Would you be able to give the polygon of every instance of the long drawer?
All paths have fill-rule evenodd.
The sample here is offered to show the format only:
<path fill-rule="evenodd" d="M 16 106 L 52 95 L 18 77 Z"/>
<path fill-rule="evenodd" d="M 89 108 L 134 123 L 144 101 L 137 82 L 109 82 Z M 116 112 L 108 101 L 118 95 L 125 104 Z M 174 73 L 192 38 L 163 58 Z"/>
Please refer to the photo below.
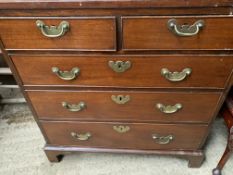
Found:
<path fill-rule="evenodd" d="M 81 17 L 79 18 L 47 18 L 45 19 L 41 18 L 27 19 L 0 19 L 1 38 L 7 50 L 21 49 L 26 50 L 30 49 L 37 50 L 43 49 L 70 50 L 93 51 L 116 51 L 116 30 L 115 17 Z"/>
<path fill-rule="evenodd" d="M 61 55 L 53 56 L 37 56 L 29 55 L 19 56 L 13 55 L 12 60 L 16 67 L 24 85 L 74 86 L 85 87 L 85 86 L 92 87 L 135 87 L 133 88 L 142 87 L 171 88 L 224 88 L 227 80 L 233 68 L 233 58 L 230 56 L 187 56 L 189 55 L 175 56 L 168 55 L 160 56 L 108 56 L 70 56 Z"/>
<path fill-rule="evenodd" d="M 122 17 L 123 46 L 123 50 L 226 50 L 233 49 L 233 26 L 232 22 L 233 18 L 228 16 L 223 16 L 219 17 L 213 16 L 173 16 L 155 17 L 151 16 L 137 17 L 130 17 Z"/>
<path fill-rule="evenodd" d="M 113 91 L 69 91 L 65 92 L 59 91 L 29 91 L 27 92 L 40 119 L 67 120 L 67 119 L 74 120 L 84 120 L 107 121 L 148 121 L 171 122 L 199 122 L 208 123 L 212 118 L 219 100 L 221 93 L 214 93 L 182 92 L 147 92 Z"/>
<path fill-rule="evenodd" d="M 59 122 L 43 121 L 41 123 L 46 135 L 48 139 L 48 144 L 69 146 L 92 147 L 115 148 L 147 149 L 160 149 L 162 150 L 171 149 L 188 150 L 197 149 L 202 146 L 202 142 L 206 134 L 208 126 L 204 125 L 184 125 L 178 124 L 174 125 L 170 124 L 165 125 L 159 124 L 146 124 L 140 123 L 136 124 L 130 123 L 105 123 L 63 122 Z"/>

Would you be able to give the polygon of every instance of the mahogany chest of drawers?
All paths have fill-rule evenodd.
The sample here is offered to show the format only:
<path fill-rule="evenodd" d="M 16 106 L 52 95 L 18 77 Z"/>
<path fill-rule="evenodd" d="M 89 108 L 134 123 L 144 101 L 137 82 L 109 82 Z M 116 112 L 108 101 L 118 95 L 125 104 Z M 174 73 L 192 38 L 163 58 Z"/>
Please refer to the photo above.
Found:
<path fill-rule="evenodd" d="M 148 0 L 86 0 L 82 1 L 56 0 L 37 1 L 23 0 L 2 0 L 0 4 L 0 26 L 1 48 L 32 110 L 46 141 L 44 149 L 50 161 L 59 161 L 64 154 L 81 151 L 96 152 L 113 152 L 174 155 L 181 156 L 188 159 L 190 167 L 199 167 L 204 159 L 203 146 L 210 130 L 212 123 L 218 112 L 233 81 L 232 73 L 233 67 L 233 31 L 232 0 L 162 0 L 158 1 Z"/>

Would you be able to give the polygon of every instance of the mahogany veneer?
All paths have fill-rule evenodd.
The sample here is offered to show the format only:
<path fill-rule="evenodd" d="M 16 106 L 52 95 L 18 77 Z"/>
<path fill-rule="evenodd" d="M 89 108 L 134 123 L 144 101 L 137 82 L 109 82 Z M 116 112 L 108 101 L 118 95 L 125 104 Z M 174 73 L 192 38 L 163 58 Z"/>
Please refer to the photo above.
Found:
<path fill-rule="evenodd" d="M 215 109 L 218 104 L 221 93 L 212 93 L 168 92 L 147 92 L 115 91 L 71 91 L 67 92 L 57 91 L 28 91 L 28 94 L 40 119 L 71 120 L 75 120 L 118 121 L 145 121 L 170 122 L 184 122 L 209 123 L 211 120 Z M 174 105 L 180 103 L 184 106 L 177 113 L 171 114 L 165 114 L 155 107 L 158 103 Z M 68 110 L 62 106 L 62 102 L 66 102 L 72 104 L 77 104 L 82 101 L 87 105 L 82 111 L 74 112 Z M 111 99 L 112 95 L 118 96 L 116 95 L 130 96 L 130 100 L 124 104 L 118 104 Z"/>
<path fill-rule="evenodd" d="M 37 56 L 31 55 L 15 56 L 15 55 L 11 57 L 22 80 L 22 82 L 25 86 L 30 85 L 48 85 L 53 86 L 57 85 L 61 86 L 110 87 L 135 87 L 180 88 L 190 88 L 188 87 L 197 88 L 225 88 L 228 77 L 229 78 L 232 68 L 233 61 L 231 56 L 222 55 L 218 56 L 209 56 L 203 55 L 199 56 L 193 55 L 192 56 L 186 55 L 175 56 L 167 55 L 145 55 L 141 56 L 135 55 L 126 55 L 120 56 L 116 55 L 86 56 L 88 55 L 76 56 L 78 55 L 72 56 L 61 55 L 53 56 Z M 192 72 L 190 76 L 185 79 L 181 82 L 171 82 L 164 78 L 160 73 L 162 68 L 167 68 L 171 71 L 181 71 L 186 67 L 191 68 Z M 65 70 L 70 71 L 73 67 L 77 67 L 80 69 L 80 73 L 77 78 L 71 81 L 64 81 L 54 75 L 51 70 L 52 67 L 57 67 L 65 71 Z M 123 73 L 117 73 L 108 66 L 108 61 L 118 61 L 116 60 L 127 61 L 131 61 L 131 67 Z M 26 68 L 25 65 L 31 65 Z"/>
<path fill-rule="evenodd" d="M 71 146 L 87 147 L 104 148 L 109 147 L 114 148 L 137 149 L 149 150 L 152 149 L 159 149 L 163 150 L 170 149 L 178 149 L 182 148 L 188 150 L 198 149 L 202 146 L 202 142 L 204 134 L 207 130 L 207 125 L 190 125 L 164 124 L 154 124 L 132 123 L 95 123 L 91 122 L 87 123 L 77 122 L 51 122 L 43 121 L 42 126 L 46 132 L 48 137 L 48 143 L 50 144 Z M 174 139 L 170 144 L 161 145 L 156 143 L 152 138 L 152 134 L 167 135 L 173 135 Z M 92 134 L 87 142 L 84 142 L 70 136 L 70 133 L 74 131 L 81 133 L 91 132 Z M 117 133 L 113 128 L 114 126 L 118 126 L 121 125 L 126 125 L 130 127 L 129 131 L 125 133 Z M 196 132 L 192 131 L 196 130 Z M 56 129 L 59 128 L 59 130 Z"/>
<path fill-rule="evenodd" d="M 123 42 L 123 50 L 187 50 L 223 50 L 232 49 L 233 41 L 232 31 L 233 29 L 232 18 L 228 16 L 200 16 L 168 16 L 163 17 L 123 17 L 122 20 Z M 167 29 L 167 24 L 170 19 L 176 19 L 178 24 L 192 24 L 199 20 L 203 20 L 205 23 L 199 34 L 195 36 L 182 38 L 178 37 L 173 33 Z"/>
<path fill-rule="evenodd" d="M 84 50 L 91 50 L 116 51 L 116 34 L 115 17 L 87 17 L 85 18 L 68 18 L 50 19 L 46 18 L 28 19 L 29 18 L 23 19 L 2 19 L 0 24 L 2 41 L 4 42 L 5 49 L 9 50 L 20 49 L 26 49 L 24 50 L 33 49 L 37 49 L 35 50 L 44 49 L 63 49 L 63 50 L 67 49 L 71 50 L 74 49 L 83 51 Z M 70 31 L 60 39 L 48 39 L 39 32 L 38 33 L 38 28 L 35 27 L 36 23 L 36 20 L 42 20 L 45 24 L 50 26 L 52 25 L 57 26 L 62 21 L 69 21 L 70 27 Z"/>
<path fill-rule="evenodd" d="M 50 161 L 55 162 L 59 161 L 64 154 L 81 151 L 96 152 L 134 153 L 176 155 L 188 159 L 190 167 L 199 167 L 204 159 L 203 146 L 210 130 L 213 121 L 218 112 L 233 81 L 232 71 L 233 67 L 233 49 L 232 0 L 162 0 L 158 1 L 150 0 L 71 0 L 34 0 L 2 0 L 0 4 L 0 33 L 1 41 L 0 46 L 6 59 L 32 110 L 46 141 L 44 150 Z M 63 21 L 70 26 L 58 25 Z M 168 25 L 171 20 L 176 22 Z"/>

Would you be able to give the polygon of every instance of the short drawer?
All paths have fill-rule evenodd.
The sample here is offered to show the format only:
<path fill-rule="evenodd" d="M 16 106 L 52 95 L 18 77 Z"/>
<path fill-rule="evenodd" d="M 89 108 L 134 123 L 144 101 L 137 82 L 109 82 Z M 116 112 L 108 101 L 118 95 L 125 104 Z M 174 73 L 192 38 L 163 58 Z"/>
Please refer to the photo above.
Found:
<path fill-rule="evenodd" d="M 59 91 L 56 92 L 52 91 L 29 91 L 27 92 L 40 119 L 67 120 L 67 119 L 72 120 L 119 121 L 147 121 L 170 122 L 197 122 L 208 123 L 212 118 L 216 109 L 221 93 L 209 93 L 205 92 L 201 93 L 195 92 L 149 92 L 115 91 L 70 91 L 65 92 Z"/>
<path fill-rule="evenodd" d="M 169 124 L 146 124 L 140 123 L 136 124 L 128 123 L 100 123 L 60 122 L 47 122 L 43 121 L 45 122 L 41 122 L 43 128 L 48 139 L 48 144 L 70 146 L 91 147 L 114 148 L 121 148 L 144 149 L 171 149 L 188 150 L 197 149 L 201 147 L 204 138 L 205 138 L 208 126 L 204 125 L 185 125 L 179 124 L 175 125 Z"/>
<path fill-rule="evenodd" d="M 220 17 L 210 16 L 191 16 L 187 17 L 177 16 L 153 17 L 146 16 L 144 17 L 126 17 L 122 17 L 123 43 L 123 50 L 229 50 L 233 49 L 233 36 L 232 34 L 233 26 L 232 22 L 233 18 L 225 16 Z"/>
<path fill-rule="evenodd" d="M 9 50 L 19 49 L 28 50 L 39 50 L 43 49 L 50 50 L 56 49 L 63 50 L 69 50 L 92 51 L 116 51 L 116 34 L 115 17 L 89 17 L 87 18 L 61 18 L 57 19 L 53 18 L 47 19 L 40 18 L 30 19 L 0 19 L 0 35 L 6 49 Z"/>
<path fill-rule="evenodd" d="M 53 56 L 35 56 L 31 55 L 19 56 L 11 56 L 24 85 L 41 85 L 58 86 L 99 87 L 135 87 L 133 88 L 142 87 L 167 88 L 178 88 L 182 87 L 187 88 L 224 88 L 227 80 L 233 68 L 233 56 L 173 56 L 169 55 L 157 56 L 104 56 L 67 56 L 63 55 Z"/>

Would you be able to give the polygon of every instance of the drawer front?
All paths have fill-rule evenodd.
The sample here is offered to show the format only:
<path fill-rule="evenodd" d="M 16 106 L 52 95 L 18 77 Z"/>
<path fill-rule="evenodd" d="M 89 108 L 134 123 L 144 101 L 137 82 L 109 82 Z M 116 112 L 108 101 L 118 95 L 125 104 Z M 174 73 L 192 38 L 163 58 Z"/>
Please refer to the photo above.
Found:
<path fill-rule="evenodd" d="M 61 49 L 87 51 L 116 51 L 116 34 L 115 17 L 108 17 L 104 18 L 98 17 L 100 18 L 75 18 L 69 19 L 66 18 L 56 19 L 2 19 L 0 21 L 0 29 L 1 27 L 0 35 L 6 49 L 10 50 L 17 49 L 37 49 L 35 50 L 44 49 Z M 36 25 L 42 26 L 41 28 Z M 40 20 L 39 24 L 38 20 Z M 43 26 L 42 21 L 44 24 Z M 57 27 L 50 27 L 55 26 Z"/>
<path fill-rule="evenodd" d="M 42 126 L 48 138 L 49 144 L 57 145 L 74 146 L 92 147 L 115 148 L 120 148 L 143 149 L 172 149 L 187 150 L 196 149 L 200 148 L 202 142 L 206 134 L 207 130 L 207 125 L 180 125 L 182 124 L 175 125 L 167 124 L 169 125 L 157 124 L 143 124 L 121 123 L 89 123 L 67 122 L 46 122 L 42 122 Z"/>
<path fill-rule="evenodd" d="M 180 92 L 175 93 L 155 92 L 109 91 L 102 92 L 98 91 L 95 92 L 91 91 L 53 92 L 55 91 L 28 91 L 28 94 L 40 119 L 48 119 L 64 120 L 68 119 L 77 120 L 87 120 L 110 121 L 148 121 L 171 122 L 202 122 L 207 123 L 211 120 L 220 97 L 221 93 L 198 93 L 192 92 L 188 93 Z"/>
<path fill-rule="evenodd" d="M 168 17 L 122 17 L 123 35 L 123 50 L 188 50 L 210 50 L 233 49 L 233 28 L 232 17 L 208 17 L 204 16 L 192 17 L 183 17 L 172 16 Z"/>
<path fill-rule="evenodd" d="M 24 85 L 46 85 L 73 86 L 86 87 L 84 86 L 95 87 L 103 86 L 110 87 L 144 87 L 167 88 L 177 88 L 181 87 L 188 88 L 224 88 L 227 80 L 233 68 L 233 57 L 227 56 L 110 56 L 46 56 L 34 56 L 12 56 L 13 61 L 20 75 Z M 64 71 L 68 71 L 69 76 L 71 80 L 64 80 L 65 77 L 66 79 L 68 74 L 64 75 Z M 190 69 L 192 71 L 186 71 Z M 178 74 L 173 72 L 179 72 Z"/>

